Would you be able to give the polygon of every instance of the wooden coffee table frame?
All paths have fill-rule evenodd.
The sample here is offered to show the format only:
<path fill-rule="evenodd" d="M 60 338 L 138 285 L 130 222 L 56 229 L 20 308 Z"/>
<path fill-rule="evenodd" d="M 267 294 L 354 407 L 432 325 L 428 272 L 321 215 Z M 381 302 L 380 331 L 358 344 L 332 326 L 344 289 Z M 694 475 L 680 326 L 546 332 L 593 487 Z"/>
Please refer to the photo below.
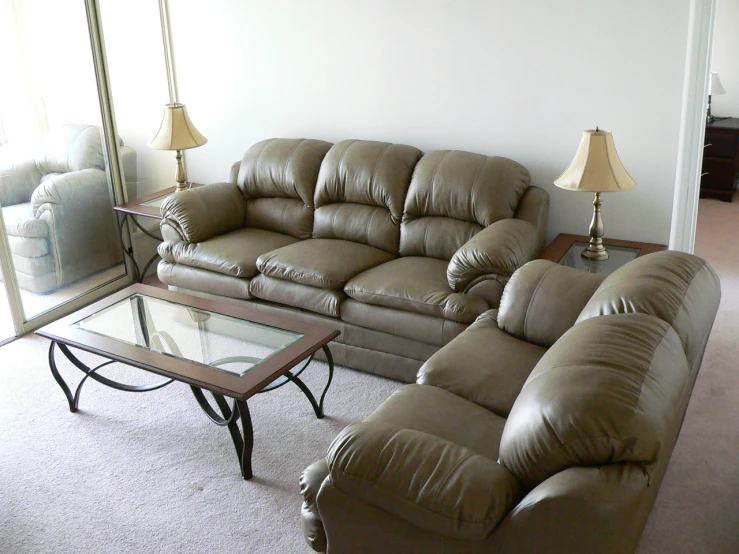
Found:
<path fill-rule="evenodd" d="M 332 380 L 334 365 L 328 344 L 339 335 L 339 331 L 251 310 L 246 308 L 140 284 L 135 284 L 38 330 L 37 334 L 51 340 L 49 351 L 49 363 L 52 374 L 66 396 L 71 412 L 77 411 L 81 389 L 88 377 L 114 389 L 130 392 L 145 392 L 159 389 L 175 381 L 189 384 L 199 405 L 210 419 L 219 426 L 228 426 L 237 454 L 244 479 L 252 478 L 251 456 L 253 447 L 253 428 L 246 400 L 255 394 L 273 390 L 289 382 L 295 383 L 309 400 L 318 418 L 323 418 L 323 402 Z M 242 376 L 214 369 L 206 365 L 167 355 L 76 328 L 73 324 L 135 294 L 147 296 L 292 332 L 301 333 L 302 337 L 257 365 Z M 165 381 L 153 385 L 141 386 L 119 383 L 98 374 L 98 370 L 116 361 L 165 377 Z M 298 376 L 304 371 L 319 348 L 325 353 L 329 367 L 329 376 L 319 402 Z M 74 394 L 59 373 L 55 357 L 57 347 L 71 363 L 85 374 Z M 69 346 L 109 359 L 94 368 L 88 367 L 71 352 Z M 202 390 L 211 391 L 221 413 L 218 413 L 208 402 Z M 237 356 L 214 361 L 210 365 L 236 361 L 251 361 L 250 358 Z M 306 362 L 296 371 L 289 371 L 301 362 Z M 231 407 L 225 397 L 234 399 Z M 241 422 L 242 431 L 238 429 L 237 420 Z"/>

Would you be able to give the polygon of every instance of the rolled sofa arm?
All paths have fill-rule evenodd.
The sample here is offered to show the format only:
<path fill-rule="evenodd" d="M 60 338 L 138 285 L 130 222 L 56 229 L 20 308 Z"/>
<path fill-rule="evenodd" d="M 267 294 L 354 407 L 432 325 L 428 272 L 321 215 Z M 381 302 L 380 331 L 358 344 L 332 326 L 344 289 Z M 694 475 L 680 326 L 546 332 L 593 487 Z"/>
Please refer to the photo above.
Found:
<path fill-rule="evenodd" d="M 198 243 L 243 227 L 246 214 L 246 200 L 236 185 L 231 183 L 216 183 L 172 194 L 161 206 L 162 219 L 161 226 L 166 239 L 170 240 L 172 236 L 166 228 L 171 227 L 185 242 Z"/>
<path fill-rule="evenodd" d="M 457 292 L 464 292 L 468 285 L 480 276 L 495 274 L 510 277 L 516 270 L 534 257 L 538 248 L 538 231 L 530 222 L 518 219 L 504 219 L 496 222 L 476 234 L 457 251 L 449 263 L 447 270 L 447 277 L 450 287 Z"/>
<path fill-rule="evenodd" d="M 106 173 L 98 169 L 86 169 L 57 175 L 42 182 L 32 194 L 31 203 L 34 215 L 48 225 L 50 242 L 55 261 L 59 287 L 63 285 L 120 262 L 122 256 L 112 204 L 111 193 Z"/>
<path fill-rule="evenodd" d="M 41 179 L 41 174 L 36 165 L 35 160 L 32 159 L 0 166 L 0 205 L 7 206 L 28 202 L 33 192 L 39 184 Z"/>
<path fill-rule="evenodd" d="M 363 422 L 346 427 L 331 444 L 327 458 L 331 481 L 335 487 L 354 497 L 388 512 L 420 528 L 443 536 L 464 540 L 483 540 L 523 497 L 524 491 L 516 477 L 496 462 L 453 443 L 426 433 L 377 422 Z"/>

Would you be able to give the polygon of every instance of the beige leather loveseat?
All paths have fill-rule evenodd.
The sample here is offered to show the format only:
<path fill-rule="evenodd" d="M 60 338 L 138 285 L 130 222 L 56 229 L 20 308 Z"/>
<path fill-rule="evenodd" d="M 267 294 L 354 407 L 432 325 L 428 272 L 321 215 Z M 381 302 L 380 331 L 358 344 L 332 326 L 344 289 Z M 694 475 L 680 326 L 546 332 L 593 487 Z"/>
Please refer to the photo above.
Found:
<path fill-rule="evenodd" d="M 488 309 L 498 307 L 504 284 L 518 267 L 538 255 L 544 245 L 549 201 L 547 192 L 531 185 L 528 170 L 512 160 L 458 151 L 423 152 L 411 146 L 352 140 L 332 144 L 316 140 L 271 139 L 254 145 L 232 170 L 230 182 L 209 185 L 173 195 L 162 205 L 162 233 L 165 240 L 160 246 L 159 278 L 172 288 L 244 302 L 253 308 L 282 314 L 339 329 L 343 333 L 331 348 L 338 363 L 411 382 L 422 363 Z"/>
<path fill-rule="evenodd" d="M 331 554 L 594 553 L 624 553 L 634 551 L 660 485 L 680 429 L 720 299 L 719 277 L 702 259 L 678 252 L 660 252 L 631 261 L 606 279 L 541 260 L 531 262 L 515 273 L 505 288 L 499 310 L 489 311 L 426 362 L 418 374 L 417 383 L 398 390 L 365 421 L 345 428 L 330 446 L 327 457 L 310 466 L 301 477 L 303 530 L 312 547 Z"/>

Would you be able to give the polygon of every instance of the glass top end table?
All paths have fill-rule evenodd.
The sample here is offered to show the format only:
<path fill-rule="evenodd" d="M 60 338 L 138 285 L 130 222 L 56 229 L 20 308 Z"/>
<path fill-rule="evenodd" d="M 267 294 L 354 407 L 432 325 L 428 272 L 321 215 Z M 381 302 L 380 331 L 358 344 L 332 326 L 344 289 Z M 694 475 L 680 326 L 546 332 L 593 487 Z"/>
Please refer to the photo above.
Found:
<path fill-rule="evenodd" d="M 559 262 L 560 265 L 576 268 L 587 272 L 608 275 L 612 273 L 621 266 L 638 257 L 639 253 L 639 248 L 632 248 L 611 246 L 607 248 L 609 254 L 609 258 L 605 260 L 592 260 L 586 259 L 581 256 L 581 252 L 588 247 L 589 242 L 574 242 Z"/>
<path fill-rule="evenodd" d="M 539 257 L 563 265 L 596 274 L 609 275 L 633 259 L 655 252 L 666 250 L 667 246 L 663 244 L 647 243 L 614 239 L 602 239 L 609 253 L 609 259 L 599 261 L 583 259 L 581 255 L 582 250 L 588 247 L 589 236 L 568 234 L 559 234 Z"/>
<path fill-rule="evenodd" d="M 137 283 L 42 328 L 35 333 L 50 340 L 49 361 L 51 373 L 66 397 L 71 412 L 78 411 L 81 389 L 88 378 L 114 389 L 130 392 L 145 392 L 159 389 L 176 381 L 188 384 L 198 404 L 209 418 L 219 426 L 227 426 L 235 447 L 244 479 L 252 478 L 253 427 L 246 400 L 256 394 L 270 391 L 293 382 L 308 399 L 317 417 L 322 419 L 324 400 L 332 380 L 334 365 L 329 343 L 339 335 L 339 331 L 218 301 L 210 300 Z M 132 385 L 115 381 L 101 374 L 100 370 L 116 361 L 165 377 L 164 381 L 151 385 Z M 328 364 L 328 380 L 318 400 L 299 377 L 321 349 Z M 60 374 L 55 354 L 57 349 L 84 375 L 74 393 Z M 73 354 L 70 346 L 108 359 L 95 367 L 89 367 Z M 217 405 L 217 410 L 207 399 L 204 391 L 210 391 Z M 225 397 L 233 398 L 231 406 Z"/>

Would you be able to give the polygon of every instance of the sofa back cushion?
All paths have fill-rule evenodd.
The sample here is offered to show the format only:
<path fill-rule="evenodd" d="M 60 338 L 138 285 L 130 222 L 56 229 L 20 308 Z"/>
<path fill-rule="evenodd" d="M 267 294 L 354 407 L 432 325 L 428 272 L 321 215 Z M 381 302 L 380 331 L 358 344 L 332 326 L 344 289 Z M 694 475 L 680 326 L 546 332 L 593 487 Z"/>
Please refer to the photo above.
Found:
<path fill-rule="evenodd" d="M 557 473 L 572 466 L 588 466 L 630 462 L 640 464 L 649 475 L 663 448 L 671 448 L 670 442 L 681 419 L 679 410 L 690 372 L 680 339 L 672 328 L 662 320 L 643 314 L 623 314 L 593 318 L 574 326 L 546 353 L 535 367 L 516 400 L 505 425 L 500 444 L 500 463 L 515 475 L 530 489 Z"/>
<path fill-rule="evenodd" d="M 580 313 L 578 322 L 602 315 L 625 313 L 645 313 L 663 320 L 674 328 L 681 340 L 691 367 L 695 367 L 699 364 L 718 309 L 721 295 L 719 277 L 707 262 L 693 255 L 675 251 L 664 251 L 638 258 L 623 266 L 606 278 Z"/>
<path fill-rule="evenodd" d="M 310 238 L 313 226 L 314 196 L 317 177 L 324 157 L 331 147 L 331 143 L 310 139 L 268 139 L 255 144 L 244 154 L 236 179 L 236 183 L 247 201 L 246 226 L 279 232 L 302 239 Z"/>
<path fill-rule="evenodd" d="M 366 244 L 396 254 L 399 248 L 399 235 L 404 203 L 414 167 L 422 155 L 421 151 L 411 146 L 368 141 L 346 140 L 338 143 L 331 148 L 322 164 L 315 193 L 315 219 L 313 229 L 313 238 L 341 239 Z"/>
<path fill-rule="evenodd" d="M 534 260 L 526 264 L 514 273 L 504 288 L 497 318 L 499 327 L 514 337 L 546 348 L 550 347 L 568 330 L 574 325 L 583 308 L 604 279 L 603 275 L 587 273 L 546 260 Z"/>
<path fill-rule="evenodd" d="M 459 151 L 435 151 L 426 154 L 416 166 L 406 200 L 401 230 L 400 253 L 404 256 L 424 256 L 447 260 L 468 240 L 483 228 L 501 219 L 513 217 L 520 198 L 531 182 L 528 169 L 509 159 Z"/>
<path fill-rule="evenodd" d="M 51 131 L 45 136 L 41 146 L 40 154 L 37 159 L 37 166 L 41 174 L 58 173 L 64 173 L 86 169 L 96 169 L 105 170 L 105 166 L 100 127 L 83 124 L 65 124 Z"/>

